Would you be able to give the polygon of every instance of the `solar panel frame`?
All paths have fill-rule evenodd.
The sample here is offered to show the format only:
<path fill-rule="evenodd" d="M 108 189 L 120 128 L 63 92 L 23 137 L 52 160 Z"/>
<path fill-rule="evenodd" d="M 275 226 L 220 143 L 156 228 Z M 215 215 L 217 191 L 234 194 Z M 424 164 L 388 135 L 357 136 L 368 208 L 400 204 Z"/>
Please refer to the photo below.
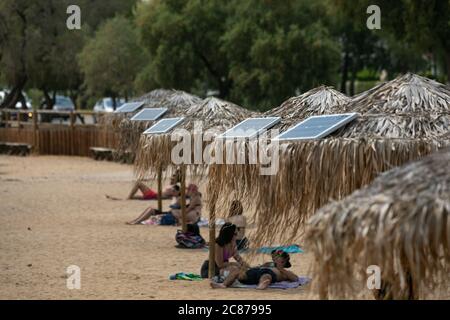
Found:
<path fill-rule="evenodd" d="M 143 134 L 161 134 L 166 133 L 173 129 L 175 127 L 185 119 L 184 117 L 178 117 L 174 118 L 167 118 L 159 120 L 158 122 L 154 124 L 149 128 L 144 131 Z M 161 123 L 169 121 L 173 121 L 176 120 L 175 122 L 164 130 L 160 130 L 151 132 L 150 131 L 160 125 L 161 125 Z"/>
<path fill-rule="evenodd" d="M 163 116 L 168 110 L 168 108 L 145 108 L 133 116 L 130 120 L 133 121 L 153 121 L 157 120 Z M 143 114 L 147 112 L 148 111 L 160 111 L 155 116 L 151 118 L 139 119 L 140 116 L 141 118 Z"/>
<path fill-rule="evenodd" d="M 248 118 L 242 121 L 218 136 L 219 139 L 231 139 L 246 138 L 250 139 L 260 134 L 261 132 L 274 126 L 281 121 L 281 117 L 260 117 L 258 118 Z M 243 124 L 252 120 L 267 120 L 271 119 L 271 121 L 263 126 L 258 128 L 255 132 L 250 135 L 227 135 L 234 131 L 236 131 L 237 128 Z"/>
<path fill-rule="evenodd" d="M 346 113 L 342 114 L 335 114 L 323 115 L 311 116 L 285 131 L 274 138 L 274 140 L 283 141 L 289 141 L 308 140 L 319 139 L 324 137 L 330 134 L 341 127 L 349 123 L 358 117 L 359 117 L 359 113 Z M 319 132 L 319 134 L 312 136 L 297 137 L 293 137 L 283 138 L 283 136 L 287 136 L 290 132 L 295 130 L 299 127 L 303 125 L 312 119 L 336 117 L 337 116 L 346 116 L 346 117 L 325 129 Z"/>
<path fill-rule="evenodd" d="M 116 113 L 130 113 L 135 111 L 144 105 L 146 103 L 143 101 L 140 101 L 136 102 L 129 102 L 125 103 L 114 112 Z M 129 106 L 131 105 L 132 107 Z"/>

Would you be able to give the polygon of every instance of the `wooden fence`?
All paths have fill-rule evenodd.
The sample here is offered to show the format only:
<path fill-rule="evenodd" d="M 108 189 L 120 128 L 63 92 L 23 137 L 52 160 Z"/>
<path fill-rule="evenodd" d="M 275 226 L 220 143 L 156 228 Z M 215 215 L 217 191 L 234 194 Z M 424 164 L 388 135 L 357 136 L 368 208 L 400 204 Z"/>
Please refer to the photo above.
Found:
<path fill-rule="evenodd" d="M 59 112 L 44 110 L 30 112 L 21 110 L 6 110 L 4 109 L 0 111 L 0 142 L 10 142 L 30 144 L 33 148 L 33 152 L 44 155 L 61 155 L 90 156 L 90 147 L 116 148 L 118 139 L 115 133 L 108 127 L 96 124 L 77 124 L 76 120 L 78 116 L 89 115 L 93 116 L 94 112 L 88 111 Z M 50 114 L 67 117 L 69 120 L 67 124 L 57 123 L 48 123 L 40 121 Z"/>

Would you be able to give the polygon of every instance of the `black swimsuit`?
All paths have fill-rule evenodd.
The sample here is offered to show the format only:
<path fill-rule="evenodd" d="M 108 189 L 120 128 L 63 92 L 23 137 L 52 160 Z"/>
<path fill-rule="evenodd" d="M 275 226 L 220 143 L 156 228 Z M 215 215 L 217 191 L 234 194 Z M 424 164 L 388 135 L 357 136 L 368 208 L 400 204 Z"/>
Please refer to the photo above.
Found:
<path fill-rule="evenodd" d="M 259 284 L 260 279 L 264 274 L 268 274 L 270 275 L 272 279 L 271 283 L 273 283 L 277 282 L 277 277 L 275 273 L 269 268 L 259 267 L 255 268 L 252 268 L 246 271 L 246 279 L 244 280 L 240 280 L 241 283 L 251 285 Z"/>

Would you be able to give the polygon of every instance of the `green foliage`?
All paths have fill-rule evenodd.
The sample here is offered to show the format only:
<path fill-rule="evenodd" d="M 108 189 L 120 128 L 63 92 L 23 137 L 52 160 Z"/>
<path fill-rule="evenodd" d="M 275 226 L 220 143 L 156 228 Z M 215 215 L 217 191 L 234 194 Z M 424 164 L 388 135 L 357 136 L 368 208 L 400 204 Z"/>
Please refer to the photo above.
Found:
<path fill-rule="evenodd" d="M 137 21 L 142 43 L 149 51 L 152 57 L 152 66 L 145 69 L 141 79 L 150 79 L 154 86 L 173 87 L 195 92 L 203 83 L 207 88 L 220 90 L 220 97 L 231 99 L 241 104 L 254 106 L 263 109 L 275 105 L 300 90 L 308 89 L 318 84 L 334 82 L 336 74 L 336 64 L 339 54 L 339 47 L 332 38 L 319 17 L 325 14 L 324 7 L 309 1 L 298 0 L 292 1 L 228 1 L 214 0 L 210 1 L 192 0 L 186 1 L 173 0 L 169 1 L 154 1 L 149 4 L 139 6 L 137 12 Z"/>
<path fill-rule="evenodd" d="M 143 56 L 140 54 L 141 50 L 137 42 L 137 36 L 132 24 L 129 20 L 120 16 L 109 20 L 99 28 L 94 37 L 90 39 L 79 56 L 79 62 L 84 75 L 85 83 L 90 93 L 95 95 L 104 96 L 102 95 L 117 97 L 121 95 L 127 97 L 132 93 L 134 80 L 143 63 Z"/>

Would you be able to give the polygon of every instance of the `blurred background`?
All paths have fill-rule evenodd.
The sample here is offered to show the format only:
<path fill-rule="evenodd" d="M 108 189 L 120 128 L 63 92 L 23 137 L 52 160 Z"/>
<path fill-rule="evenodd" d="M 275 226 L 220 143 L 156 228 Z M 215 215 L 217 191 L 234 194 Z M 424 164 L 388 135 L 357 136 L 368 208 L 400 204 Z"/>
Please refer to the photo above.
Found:
<path fill-rule="evenodd" d="M 321 84 L 331 85 L 346 94 L 353 95 L 372 87 L 379 82 L 391 79 L 400 73 L 413 72 L 446 83 L 450 78 L 450 0 L 398 0 L 394 1 L 304 0 L 140 0 L 0 0 L 0 108 L 112 111 L 130 98 L 157 88 L 177 89 L 187 91 L 202 97 L 215 96 L 232 101 L 249 109 L 263 111 L 278 105 L 284 100 Z M 81 9 L 81 29 L 69 30 L 66 24 L 68 18 L 67 7 L 75 3 Z M 367 6 L 377 4 L 381 10 L 381 29 L 369 30 L 366 24 L 370 14 L 366 13 Z"/>

